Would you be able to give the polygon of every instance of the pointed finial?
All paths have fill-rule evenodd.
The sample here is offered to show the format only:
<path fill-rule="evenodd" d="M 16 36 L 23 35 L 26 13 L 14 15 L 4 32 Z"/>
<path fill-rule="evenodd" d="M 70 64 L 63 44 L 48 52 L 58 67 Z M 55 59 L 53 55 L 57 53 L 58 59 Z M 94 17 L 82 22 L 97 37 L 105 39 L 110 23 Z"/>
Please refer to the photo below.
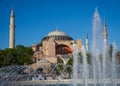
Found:
<path fill-rule="evenodd" d="M 11 16 L 14 17 L 14 8 L 12 4 Z"/>
<path fill-rule="evenodd" d="M 98 9 L 97 5 L 95 9 L 98 10 Z"/>
<path fill-rule="evenodd" d="M 98 12 L 98 7 L 96 5 L 95 11 Z"/>
<path fill-rule="evenodd" d="M 58 29 L 58 26 L 56 26 L 56 31 L 60 31 Z"/>
<path fill-rule="evenodd" d="M 104 27 L 106 27 L 106 16 L 104 22 Z"/>
<path fill-rule="evenodd" d="M 88 33 L 86 33 L 86 39 L 88 39 Z"/>
<path fill-rule="evenodd" d="M 14 10 L 14 5 L 12 3 L 12 10 Z"/>

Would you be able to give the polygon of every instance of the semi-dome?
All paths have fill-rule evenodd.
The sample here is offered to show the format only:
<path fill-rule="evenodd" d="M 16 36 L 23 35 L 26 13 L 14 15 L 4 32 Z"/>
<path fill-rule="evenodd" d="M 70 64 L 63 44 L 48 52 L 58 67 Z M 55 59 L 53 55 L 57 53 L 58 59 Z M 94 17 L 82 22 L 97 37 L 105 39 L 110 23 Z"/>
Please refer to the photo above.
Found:
<path fill-rule="evenodd" d="M 59 31 L 57 28 L 56 31 L 53 31 L 47 34 L 47 36 L 42 39 L 45 40 L 46 40 L 50 38 L 54 38 L 56 40 L 73 40 L 70 36 L 69 38 L 69 34 L 68 36 L 65 32 Z"/>

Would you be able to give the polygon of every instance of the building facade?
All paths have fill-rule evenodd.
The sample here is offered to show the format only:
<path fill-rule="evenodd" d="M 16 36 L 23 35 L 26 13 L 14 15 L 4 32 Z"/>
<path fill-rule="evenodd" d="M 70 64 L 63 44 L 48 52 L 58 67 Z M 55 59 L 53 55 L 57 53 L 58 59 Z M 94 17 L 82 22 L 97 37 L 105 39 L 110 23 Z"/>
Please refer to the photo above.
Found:
<path fill-rule="evenodd" d="M 69 35 L 64 32 L 60 31 L 58 29 L 55 31 L 53 31 L 47 34 L 47 36 L 46 36 L 42 39 L 41 43 L 35 44 L 32 45 L 32 48 L 35 53 L 34 52 L 34 56 L 35 62 L 42 60 L 47 60 L 51 63 L 57 63 L 57 59 L 59 58 L 63 60 L 64 64 L 68 61 L 70 56 L 72 55 L 73 51 L 73 45 L 71 44 L 75 43 L 76 44 L 79 51 L 81 51 L 82 45 L 82 41 L 80 39 L 76 40 L 73 40 L 73 38 L 69 36 Z"/>

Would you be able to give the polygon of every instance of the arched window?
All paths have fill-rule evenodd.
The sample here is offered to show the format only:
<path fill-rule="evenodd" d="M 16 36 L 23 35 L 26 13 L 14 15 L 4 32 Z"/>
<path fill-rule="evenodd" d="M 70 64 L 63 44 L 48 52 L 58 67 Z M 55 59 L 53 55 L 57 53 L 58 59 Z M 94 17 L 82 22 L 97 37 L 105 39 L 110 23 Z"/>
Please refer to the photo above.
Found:
<path fill-rule="evenodd" d="M 72 52 L 72 50 L 69 46 L 62 44 L 58 45 L 56 47 L 56 55 L 59 54 L 65 55 L 66 54 L 71 54 Z"/>

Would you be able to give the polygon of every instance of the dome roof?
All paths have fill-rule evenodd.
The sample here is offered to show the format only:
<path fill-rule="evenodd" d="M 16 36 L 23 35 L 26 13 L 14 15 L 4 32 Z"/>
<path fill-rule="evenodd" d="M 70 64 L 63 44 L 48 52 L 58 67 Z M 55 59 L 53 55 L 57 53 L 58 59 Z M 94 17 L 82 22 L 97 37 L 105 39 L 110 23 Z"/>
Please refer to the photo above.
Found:
<path fill-rule="evenodd" d="M 49 35 L 46 36 L 68 36 L 65 32 L 59 31 L 57 28 L 56 31 L 53 31 L 47 34 Z"/>
<path fill-rule="evenodd" d="M 47 36 L 46 36 L 41 40 L 48 40 L 50 38 L 54 38 L 56 40 L 73 40 L 70 36 L 69 38 L 69 34 L 68 36 L 65 32 L 59 31 L 57 28 L 56 31 L 53 31 L 47 34 Z"/>

